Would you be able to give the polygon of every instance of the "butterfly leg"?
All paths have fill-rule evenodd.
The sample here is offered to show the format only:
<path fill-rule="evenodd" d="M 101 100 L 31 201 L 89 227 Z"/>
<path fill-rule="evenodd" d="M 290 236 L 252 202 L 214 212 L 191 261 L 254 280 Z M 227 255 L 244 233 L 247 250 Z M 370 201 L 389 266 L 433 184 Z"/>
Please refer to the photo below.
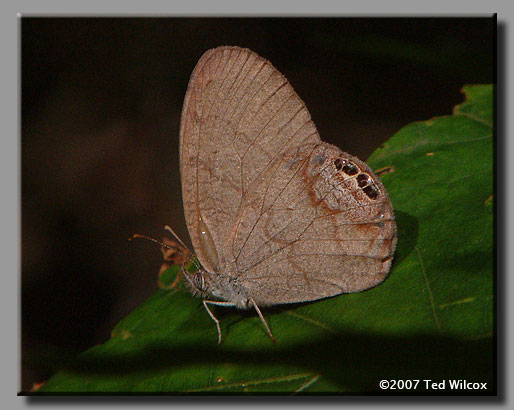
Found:
<path fill-rule="evenodd" d="M 202 300 L 203 304 L 208 313 L 212 319 L 216 324 L 217 329 L 218 333 L 218 345 L 220 345 L 221 341 L 221 330 L 220 326 L 219 321 L 214 315 L 211 311 L 207 305 L 208 304 L 209 304 L 228 307 L 233 307 L 234 305 L 233 303 L 229 302 L 216 301 Z"/>
<path fill-rule="evenodd" d="M 276 342 L 268 325 L 265 319 L 257 305 L 253 298 L 251 298 L 249 299 L 259 316 L 268 334 L 273 342 L 276 343 Z"/>

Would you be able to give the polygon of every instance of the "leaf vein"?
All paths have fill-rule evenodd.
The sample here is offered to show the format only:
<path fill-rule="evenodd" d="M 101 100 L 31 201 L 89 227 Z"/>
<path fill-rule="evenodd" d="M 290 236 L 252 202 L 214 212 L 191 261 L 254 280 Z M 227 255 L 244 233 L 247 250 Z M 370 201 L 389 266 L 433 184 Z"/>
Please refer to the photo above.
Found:
<path fill-rule="evenodd" d="M 197 389 L 184 390 L 186 392 L 198 392 L 214 390 L 218 390 L 227 388 L 240 387 L 244 387 L 252 385 L 266 384 L 286 382 L 306 378 L 313 376 L 313 373 L 303 373 L 299 374 L 295 374 L 284 376 L 268 378 L 248 381 L 241 381 L 239 382 L 220 385 L 213 385 Z"/>

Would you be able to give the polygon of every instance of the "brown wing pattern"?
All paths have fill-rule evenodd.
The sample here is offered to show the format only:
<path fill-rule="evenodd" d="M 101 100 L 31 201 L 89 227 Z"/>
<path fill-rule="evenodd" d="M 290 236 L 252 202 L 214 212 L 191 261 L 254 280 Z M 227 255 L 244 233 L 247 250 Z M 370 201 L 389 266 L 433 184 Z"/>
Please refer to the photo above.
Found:
<path fill-rule="evenodd" d="M 298 149 L 289 150 L 281 159 L 280 164 L 267 170 L 260 185 L 247 194 L 248 200 L 244 205 L 241 217 L 246 223 L 240 224 L 234 236 L 233 248 L 239 250 L 236 259 L 237 272 L 249 295 L 256 295 L 255 300 L 262 305 L 312 300 L 344 293 L 360 291 L 375 286 L 384 280 L 389 270 L 396 242 L 396 228 L 392 208 L 384 187 L 366 164 L 328 144 L 322 143 L 316 146 L 306 145 Z M 359 187 L 356 176 L 349 176 L 336 169 L 335 162 L 340 157 L 345 158 L 371 178 L 378 191 L 377 198 L 371 198 Z"/>
<path fill-rule="evenodd" d="M 396 229 L 392 207 L 384 187 L 366 164 L 333 146 L 322 142 L 304 104 L 284 77 L 267 61 L 249 50 L 232 47 L 223 47 L 206 52 L 192 74 L 184 105 L 181 127 L 181 166 L 184 204 L 187 223 L 195 250 L 204 267 L 212 272 L 217 264 L 223 262 L 219 273 L 238 278 L 248 296 L 253 297 L 259 305 L 299 302 L 368 289 L 384 280 L 389 270 L 396 242 Z"/>
<path fill-rule="evenodd" d="M 298 146 L 309 140 L 319 144 L 319 138 L 315 127 L 305 106 L 285 78 L 267 61 L 249 50 L 232 47 L 221 47 L 207 52 L 202 56 L 192 75 L 185 98 L 181 124 L 180 155 L 183 197 L 186 220 L 195 250 L 205 268 L 212 271 L 217 261 L 234 259 L 236 252 L 228 243 L 232 231 L 240 221 L 241 206 L 252 185 L 259 184 L 263 174 L 272 166 L 285 148 Z M 201 240 L 203 226 L 208 228 L 215 251 Z"/>

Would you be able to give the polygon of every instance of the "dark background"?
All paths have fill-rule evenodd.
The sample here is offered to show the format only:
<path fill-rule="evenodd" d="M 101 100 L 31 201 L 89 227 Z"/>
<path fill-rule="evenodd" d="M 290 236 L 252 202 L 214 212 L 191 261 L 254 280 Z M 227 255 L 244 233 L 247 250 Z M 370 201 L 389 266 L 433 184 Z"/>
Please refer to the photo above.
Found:
<path fill-rule="evenodd" d="M 135 231 L 162 238 L 164 224 L 169 224 L 189 244 L 182 208 L 178 156 L 179 119 L 188 79 L 198 59 L 207 49 L 222 45 L 236 45 L 250 48 L 271 61 L 288 79 L 308 107 L 323 139 L 365 160 L 373 150 L 408 123 L 451 113 L 453 106 L 464 100 L 460 90 L 464 84 L 493 83 L 495 22 L 493 18 L 405 18 L 399 19 L 291 18 L 21 18 L 22 241 L 22 389 L 28 391 L 34 382 L 45 381 L 55 370 L 59 360 L 108 339 L 113 326 L 157 289 L 157 275 L 162 259 L 158 245 L 142 241 L 126 241 Z"/>

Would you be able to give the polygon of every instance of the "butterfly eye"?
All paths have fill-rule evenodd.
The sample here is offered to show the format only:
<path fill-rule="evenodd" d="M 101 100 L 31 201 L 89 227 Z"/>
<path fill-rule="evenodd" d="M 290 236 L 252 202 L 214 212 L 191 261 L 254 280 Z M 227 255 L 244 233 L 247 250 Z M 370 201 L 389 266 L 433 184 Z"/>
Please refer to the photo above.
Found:
<path fill-rule="evenodd" d="M 202 291 L 204 290 L 204 281 L 203 274 L 199 272 L 198 272 L 194 274 L 194 283 L 198 290 Z"/>

